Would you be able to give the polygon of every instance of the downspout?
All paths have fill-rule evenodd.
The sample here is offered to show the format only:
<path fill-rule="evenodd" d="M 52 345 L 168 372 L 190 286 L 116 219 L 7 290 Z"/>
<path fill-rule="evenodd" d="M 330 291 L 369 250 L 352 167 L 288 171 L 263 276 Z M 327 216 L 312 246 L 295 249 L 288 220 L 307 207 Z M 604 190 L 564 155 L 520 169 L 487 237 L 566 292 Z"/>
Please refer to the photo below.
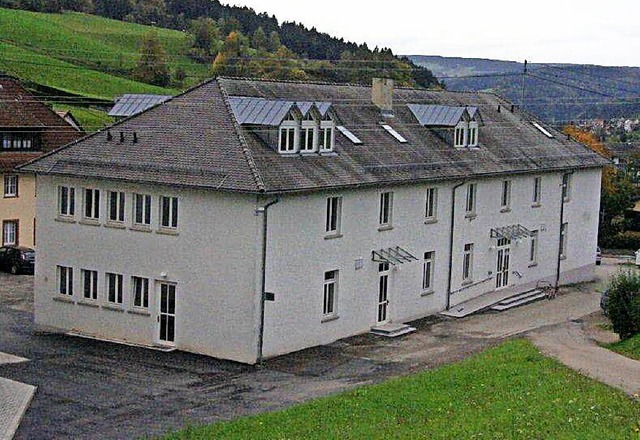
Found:
<path fill-rule="evenodd" d="M 262 266 L 261 281 L 260 318 L 260 322 L 258 332 L 257 363 L 262 363 L 263 357 L 264 324 L 265 320 L 266 279 L 267 242 L 268 222 L 268 208 L 280 201 L 280 197 L 278 194 L 276 198 L 262 207 L 257 209 L 257 213 L 263 213 L 262 250 L 261 262 Z"/>
<path fill-rule="evenodd" d="M 558 250 L 557 257 L 556 274 L 554 288 L 554 293 L 557 294 L 559 286 L 560 273 L 561 265 L 561 259 L 563 243 L 562 234 L 563 230 L 564 218 L 564 211 L 566 187 L 567 187 L 564 177 L 565 174 L 562 174 L 562 179 L 560 195 L 560 218 L 559 231 Z M 572 175 L 574 173 L 572 172 L 566 174 Z M 566 236 L 564 240 L 566 242 Z"/>
<path fill-rule="evenodd" d="M 449 263 L 448 276 L 446 296 L 446 310 L 450 310 L 451 296 L 452 275 L 453 261 L 454 232 L 455 228 L 455 216 L 456 194 L 456 190 L 460 187 L 466 183 L 465 179 L 459 183 L 453 186 L 452 192 L 451 207 L 451 220 L 450 225 L 449 248 Z"/>

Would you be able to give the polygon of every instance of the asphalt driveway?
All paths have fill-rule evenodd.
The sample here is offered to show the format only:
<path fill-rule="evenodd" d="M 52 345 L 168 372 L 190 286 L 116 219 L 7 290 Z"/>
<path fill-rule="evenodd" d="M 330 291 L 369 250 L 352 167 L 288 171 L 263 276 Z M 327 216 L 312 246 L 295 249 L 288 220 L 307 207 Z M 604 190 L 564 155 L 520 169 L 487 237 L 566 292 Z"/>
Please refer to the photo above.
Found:
<path fill-rule="evenodd" d="M 0 365 L 0 376 L 38 387 L 36 394 L 16 434 L 16 439 L 91 438 L 133 438 L 158 435 L 192 424 L 208 423 L 286 407 L 309 399 L 396 376 L 457 361 L 500 342 L 506 337 L 565 322 L 597 312 L 601 282 L 563 290 L 557 300 L 540 302 L 505 312 L 476 315 L 457 320 L 434 317 L 411 323 L 419 331 L 398 339 L 389 339 L 368 334 L 342 340 L 328 346 L 318 347 L 270 360 L 263 365 L 254 367 L 181 352 L 163 352 L 73 337 L 35 332 L 32 321 L 32 277 L 0 274 L 0 351 L 29 359 L 23 363 Z M 599 270 L 603 277 L 617 268 L 617 262 L 606 260 Z"/>

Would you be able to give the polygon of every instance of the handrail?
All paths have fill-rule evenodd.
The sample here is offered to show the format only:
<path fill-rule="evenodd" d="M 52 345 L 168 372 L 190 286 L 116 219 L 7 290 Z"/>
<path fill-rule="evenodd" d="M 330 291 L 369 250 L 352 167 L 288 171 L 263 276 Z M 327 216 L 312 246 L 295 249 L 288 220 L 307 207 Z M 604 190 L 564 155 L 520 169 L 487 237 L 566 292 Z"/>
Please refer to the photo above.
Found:
<path fill-rule="evenodd" d="M 476 282 L 466 285 L 459 289 L 451 292 L 451 294 L 455 294 L 467 289 L 471 288 L 484 283 L 494 278 L 494 277 L 495 276 L 491 275 L 487 277 L 486 278 Z"/>

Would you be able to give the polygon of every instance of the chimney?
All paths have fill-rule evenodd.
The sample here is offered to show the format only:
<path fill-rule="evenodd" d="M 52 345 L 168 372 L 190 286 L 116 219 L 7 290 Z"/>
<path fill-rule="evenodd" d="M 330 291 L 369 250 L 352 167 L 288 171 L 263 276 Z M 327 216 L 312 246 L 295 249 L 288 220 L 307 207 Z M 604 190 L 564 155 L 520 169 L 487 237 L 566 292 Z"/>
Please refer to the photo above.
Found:
<path fill-rule="evenodd" d="M 372 101 L 381 111 L 383 116 L 393 116 L 393 93 L 394 83 L 392 79 L 384 78 L 373 78 L 372 87 Z"/>

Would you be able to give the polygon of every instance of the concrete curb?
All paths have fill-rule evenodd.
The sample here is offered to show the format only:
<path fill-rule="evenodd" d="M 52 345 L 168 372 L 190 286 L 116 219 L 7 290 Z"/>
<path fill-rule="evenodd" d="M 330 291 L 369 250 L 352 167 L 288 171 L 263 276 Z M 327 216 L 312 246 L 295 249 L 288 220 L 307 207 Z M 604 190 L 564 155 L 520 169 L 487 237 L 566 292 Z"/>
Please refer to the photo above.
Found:
<path fill-rule="evenodd" d="M 17 382 L 4 378 L 0 378 L 0 440 L 11 440 L 15 434 L 25 413 L 29 406 L 35 394 L 36 390 L 35 386 L 25 384 Z"/>

